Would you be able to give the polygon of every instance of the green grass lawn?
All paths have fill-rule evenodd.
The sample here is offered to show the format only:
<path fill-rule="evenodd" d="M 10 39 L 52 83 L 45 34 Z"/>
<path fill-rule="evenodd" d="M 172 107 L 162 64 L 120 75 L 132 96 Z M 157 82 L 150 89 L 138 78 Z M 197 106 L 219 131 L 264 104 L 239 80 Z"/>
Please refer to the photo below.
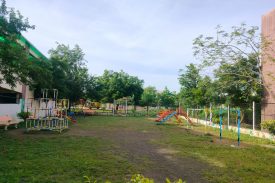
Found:
<path fill-rule="evenodd" d="M 117 181 L 132 173 L 132 167 L 123 156 L 112 153 L 114 147 L 110 146 L 110 143 L 95 138 L 81 137 L 63 137 L 63 136 L 36 138 L 28 137 L 23 140 L 10 138 L 8 135 L 1 135 L 0 142 L 1 142 L 0 159 L 0 182 L 70 182 L 83 182 L 83 175 L 88 175 L 91 177 L 96 177 L 99 181 L 100 179 Z"/>
<path fill-rule="evenodd" d="M 111 140 L 90 136 L 70 135 L 70 131 L 63 134 L 20 134 L 14 135 L 15 130 L 11 130 L 7 132 L 0 131 L 0 182 L 84 182 L 83 176 L 87 176 L 92 177 L 100 181 L 105 180 L 112 180 L 112 182 L 125 182 L 133 173 L 141 173 L 147 167 L 142 167 L 128 160 L 126 152 L 125 153 Z M 204 133 L 205 128 L 201 126 L 195 127 L 191 130 L 187 130 L 174 125 L 156 125 L 151 121 L 145 118 L 107 117 L 100 116 L 94 117 L 79 118 L 77 128 L 81 130 L 106 131 L 110 132 L 121 129 L 143 133 L 144 132 L 161 134 L 161 139 L 152 139 L 151 144 L 160 147 L 173 149 L 177 150 L 176 157 L 191 157 L 208 164 L 210 168 L 202 174 L 211 182 L 274 182 L 275 178 L 275 152 L 274 148 L 261 147 L 267 145 L 274 147 L 274 143 L 267 140 L 262 140 L 244 135 L 241 136 L 242 140 L 241 147 L 231 146 L 232 144 L 236 144 L 236 134 L 228 131 L 224 131 L 225 139 L 224 143 L 218 140 L 218 131 L 211 128 L 207 128 L 207 134 Z M 145 158 L 144 161 L 151 161 Z"/>
<path fill-rule="evenodd" d="M 246 135 L 242 135 L 241 147 L 237 147 L 236 134 L 228 131 L 224 132 L 225 139 L 220 142 L 218 137 L 219 131 L 211 128 L 207 129 L 209 134 L 203 135 L 191 135 L 192 132 L 188 133 L 183 133 L 179 130 L 172 130 L 175 126 L 170 126 L 171 130 L 166 130 L 167 137 L 161 141 L 154 142 L 165 146 L 168 144 L 175 149 L 179 151 L 178 155 L 184 157 L 189 156 L 197 158 L 202 161 L 207 162 L 214 167 L 205 172 L 205 175 L 210 182 L 274 182 L 275 178 L 275 153 L 274 144 L 269 141 L 250 137 Z M 274 148 L 264 148 L 258 145 L 258 141 L 260 145 L 266 144 Z M 194 131 L 203 131 L 201 127 L 195 127 Z"/>

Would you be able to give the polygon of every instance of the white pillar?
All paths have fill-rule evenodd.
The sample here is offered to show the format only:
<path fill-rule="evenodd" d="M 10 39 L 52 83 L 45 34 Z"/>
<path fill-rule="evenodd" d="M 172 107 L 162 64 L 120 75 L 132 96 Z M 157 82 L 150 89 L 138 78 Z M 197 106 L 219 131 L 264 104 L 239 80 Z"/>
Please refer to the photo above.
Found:
<path fill-rule="evenodd" d="M 255 102 L 253 100 L 253 133 L 255 130 Z"/>

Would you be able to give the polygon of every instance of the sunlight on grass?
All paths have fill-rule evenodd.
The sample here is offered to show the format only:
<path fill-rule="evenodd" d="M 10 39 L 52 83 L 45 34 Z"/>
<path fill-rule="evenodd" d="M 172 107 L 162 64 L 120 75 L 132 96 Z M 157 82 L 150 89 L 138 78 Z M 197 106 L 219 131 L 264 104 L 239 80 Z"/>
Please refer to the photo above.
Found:
<path fill-rule="evenodd" d="M 151 166 L 150 159 L 144 157 L 140 157 L 139 161 L 143 162 L 143 168 L 136 164 L 130 163 L 126 151 L 115 144 L 110 140 L 103 139 L 90 136 L 72 136 L 67 133 L 59 135 L 55 134 L 41 135 L 34 134 L 28 135 L 23 134 L 19 137 L 14 137 L 6 133 L 0 133 L 0 182 L 82 182 L 83 175 L 94 178 L 99 181 L 111 180 L 113 182 L 128 181 L 132 174 L 147 170 Z M 163 156 L 169 155 L 181 158 L 193 158 L 208 164 L 209 168 L 204 173 L 205 178 L 211 182 L 270 182 L 275 179 L 274 175 L 275 169 L 275 151 L 271 148 L 266 148 L 259 146 L 265 144 L 274 145 L 268 141 L 256 139 L 252 137 L 242 136 L 241 147 L 231 146 L 236 143 L 235 134 L 229 131 L 224 131 L 224 141 L 218 141 L 218 131 L 213 129 L 207 129 L 207 135 L 204 131 L 204 127 L 200 126 L 193 127 L 193 130 L 189 129 L 180 128 L 176 125 L 157 125 L 151 120 L 144 118 L 104 117 L 87 117 L 85 118 L 78 118 L 77 128 L 86 131 L 96 131 L 100 130 L 108 133 L 133 131 L 137 133 L 148 134 L 158 134 L 157 137 L 152 137 L 150 141 L 156 148 L 156 153 L 164 154 Z"/>

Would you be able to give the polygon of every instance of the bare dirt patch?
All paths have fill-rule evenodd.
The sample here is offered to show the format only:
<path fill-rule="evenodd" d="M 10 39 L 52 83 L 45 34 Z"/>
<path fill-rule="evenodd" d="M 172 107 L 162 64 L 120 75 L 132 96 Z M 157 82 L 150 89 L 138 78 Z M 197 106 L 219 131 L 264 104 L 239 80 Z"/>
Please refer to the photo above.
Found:
<path fill-rule="evenodd" d="M 114 144 L 119 146 L 119 151 L 127 154 L 127 159 L 131 162 L 135 164 L 139 167 L 143 167 L 140 173 L 151 178 L 155 179 L 156 182 L 165 182 L 165 178 L 169 178 L 173 180 L 181 178 L 189 183 L 196 182 L 196 183 L 203 182 L 208 182 L 203 179 L 202 172 L 210 167 L 205 163 L 200 162 L 196 159 L 190 158 L 181 158 L 177 157 L 178 151 L 170 148 L 163 148 L 151 143 L 152 141 L 157 139 L 161 139 L 161 135 L 151 131 L 136 131 L 128 129 L 123 129 L 85 130 L 78 129 L 78 127 L 75 127 L 67 133 L 67 135 L 86 136 L 92 136 L 109 140 L 111 140 Z"/>
<path fill-rule="evenodd" d="M 138 167 L 141 167 L 138 173 L 142 173 L 146 176 L 154 179 L 156 183 L 161 182 L 159 183 L 165 182 L 166 177 L 174 180 L 181 178 L 189 183 L 195 182 L 193 183 L 207 182 L 202 175 L 203 171 L 209 168 L 208 164 L 202 162 L 196 159 L 188 157 L 182 158 L 177 156 L 178 151 L 170 148 L 164 148 L 152 143 L 152 141 L 161 140 L 161 134 L 154 132 L 145 130 L 137 131 L 130 129 L 121 128 L 91 129 L 81 129 L 78 125 L 74 125 L 66 132 L 61 134 L 53 133 L 24 134 L 24 130 L 20 129 L 8 131 L 8 134 L 15 138 L 22 139 L 30 137 L 35 138 L 42 138 L 46 137 L 48 138 L 60 136 L 68 136 L 95 137 L 111 141 L 117 148 L 113 151 L 119 151 L 114 153 L 118 154 L 120 153 L 125 155 L 129 161 Z"/>

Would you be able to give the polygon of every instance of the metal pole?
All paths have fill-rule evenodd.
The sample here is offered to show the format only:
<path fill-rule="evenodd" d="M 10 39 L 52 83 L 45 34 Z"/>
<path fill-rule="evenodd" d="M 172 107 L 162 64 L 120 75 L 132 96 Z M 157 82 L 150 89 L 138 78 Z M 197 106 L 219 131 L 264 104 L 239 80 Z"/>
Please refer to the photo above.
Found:
<path fill-rule="evenodd" d="M 204 109 L 205 119 L 205 133 L 206 133 L 207 119 L 207 110 L 205 106 L 204 105 Z"/>
<path fill-rule="evenodd" d="M 240 119 L 241 117 L 240 110 L 239 108 L 237 112 L 238 114 L 238 147 L 240 144 Z"/>
<path fill-rule="evenodd" d="M 253 134 L 255 130 L 255 101 L 253 101 Z"/>
<path fill-rule="evenodd" d="M 128 112 L 128 111 L 127 98 L 126 99 L 126 117 Z"/>
<path fill-rule="evenodd" d="M 228 104 L 228 122 L 227 129 L 229 129 L 229 128 L 230 122 L 229 124 L 230 118 L 230 106 Z"/>
<path fill-rule="evenodd" d="M 220 108 L 220 141 L 222 138 L 222 114 L 223 112 L 221 106 Z"/>
<path fill-rule="evenodd" d="M 212 104 L 210 102 L 210 124 L 212 124 Z"/>
<path fill-rule="evenodd" d="M 198 110 L 196 112 L 197 118 L 197 124 L 198 122 Z M 197 110 L 198 108 L 198 107 L 197 105 Z"/>

